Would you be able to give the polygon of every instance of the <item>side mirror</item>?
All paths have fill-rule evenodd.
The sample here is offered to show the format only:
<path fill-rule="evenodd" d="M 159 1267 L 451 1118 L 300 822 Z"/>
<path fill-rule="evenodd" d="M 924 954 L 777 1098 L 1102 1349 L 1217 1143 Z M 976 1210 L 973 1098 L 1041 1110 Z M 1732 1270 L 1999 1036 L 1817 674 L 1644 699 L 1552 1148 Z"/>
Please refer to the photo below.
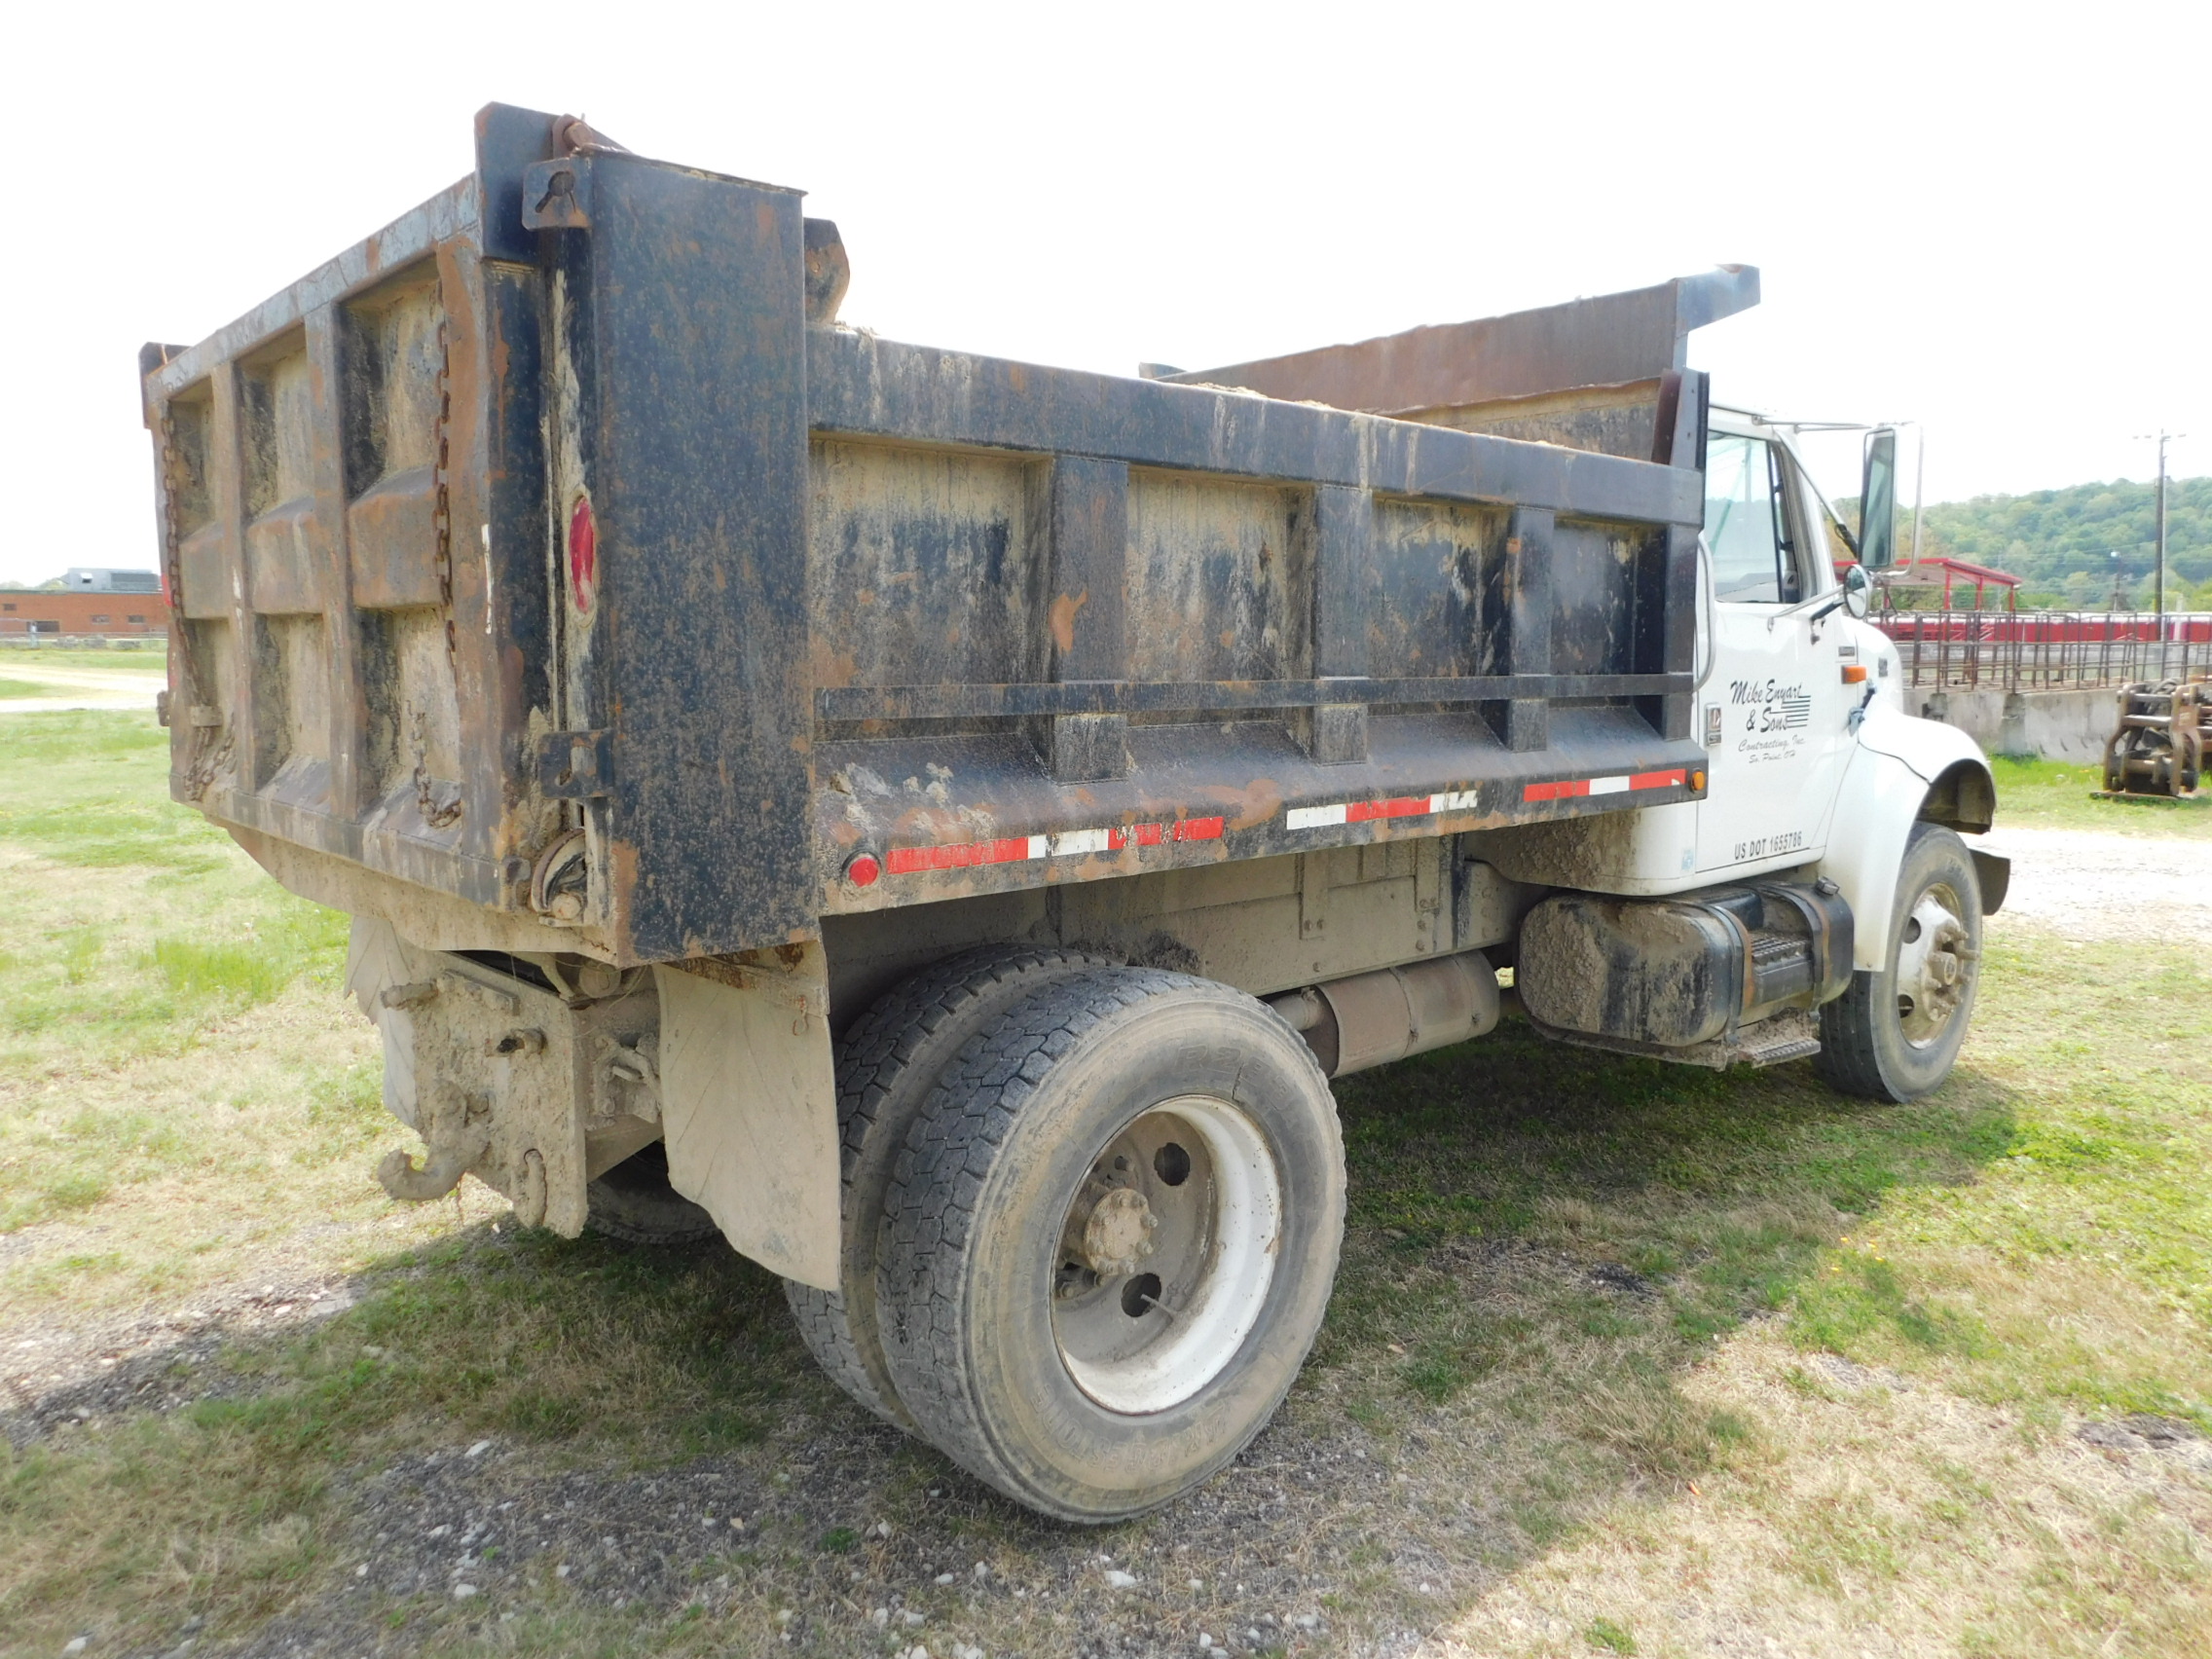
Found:
<path fill-rule="evenodd" d="M 1869 611 L 1872 580 L 1863 566 L 1854 565 L 1846 568 L 1840 583 L 1843 606 L 1849 615 L 1856 619 L 1863 620 Z"/>
<path fill-rule="evenodd" d="M 1897 432 L 1891 428 L 1879 428 L 1869 433 L 1865 441 L 1858 540 L 1862 568 L 1869 572 L 1893 569 L 1897 555 Z"/>

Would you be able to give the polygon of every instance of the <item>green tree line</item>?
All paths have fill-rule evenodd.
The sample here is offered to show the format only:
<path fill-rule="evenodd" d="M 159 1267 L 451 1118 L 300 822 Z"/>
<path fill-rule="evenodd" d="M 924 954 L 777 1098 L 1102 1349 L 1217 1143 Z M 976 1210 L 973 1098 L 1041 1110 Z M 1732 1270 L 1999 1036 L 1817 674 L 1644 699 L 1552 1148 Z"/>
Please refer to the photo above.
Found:
<path fill-rule="evenodd" d="M 2150 608 L 2156 536 L 2156 484 L 2121 479 L 2012 496 L 1988 496 L 1926 506 L 1921 556 L 1949 555 L 2025 577 L 2019 598 L 2022 608 L 2103 608 L 2117 601 L 2121 608 Z M 2168 480 L 2166 608 L 2212 609 L 2212 477 Z M 1910 546 L 1910 508 L 1901 513 L 1900 545 Z M 1971 586 L 1953 602 L 1972 605 Z M 2002 605 L 2004 596 L 1991 592 L 1985 602 Z"/>

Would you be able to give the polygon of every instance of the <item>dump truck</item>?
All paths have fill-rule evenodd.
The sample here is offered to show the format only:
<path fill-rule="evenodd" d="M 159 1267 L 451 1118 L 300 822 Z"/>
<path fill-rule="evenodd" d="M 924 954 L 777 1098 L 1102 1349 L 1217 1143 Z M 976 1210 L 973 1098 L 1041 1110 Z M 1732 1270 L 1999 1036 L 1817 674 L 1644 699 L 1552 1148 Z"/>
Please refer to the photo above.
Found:
<path fill-rule="evenodd" d="M 1346 1198 L 1333 1079 L 1487 1033 L 1508 1013 L 1556 1042 L 1706 1067 L 1810 1062 L 1845 1092 L 1903 1102 L 1941 1084 L 1966 1033 L 2004 865 L 1961 840 L 1993 821 L 1992 774 L 1971 739 L 1904 712 L 1895 648 L 1861 617 L 1896 544 L 1893 432 L 1870 432 L 1860 511 L 1847 531 L 1815 490 L 1787 424 L 1718 405 L 1684 351 L 1691 331 L 1757 301 L 1757 271 L 1732 266 L 1628 293 L 1204 371 L 1074 372 L 885 340 L 837 320 L 851 266 L 837 226 L 803 215 L 801 192 L 642 157 L 573 119 L 494 105 L 478 114 L 472 173 L 194 347 L 148 346 L 141 359 L 170 640 L 171 787 L 291 891 L 353 917 L 348 986 L 382 1034 L 386 1103 L 424 1142 L 377 1171 L 395 1198 L 430 1200 L 471 1175 L 509 1198 L 520 1224 L 651 1242 L 715 1235 L 782 1277 L 803 1340 L 853 1399 L 1038 1512 L 1099 1523 L 1163 1504 L 1222 1468 L 1269 1419 L 1296 1377 L 1328 1305 Z"/>

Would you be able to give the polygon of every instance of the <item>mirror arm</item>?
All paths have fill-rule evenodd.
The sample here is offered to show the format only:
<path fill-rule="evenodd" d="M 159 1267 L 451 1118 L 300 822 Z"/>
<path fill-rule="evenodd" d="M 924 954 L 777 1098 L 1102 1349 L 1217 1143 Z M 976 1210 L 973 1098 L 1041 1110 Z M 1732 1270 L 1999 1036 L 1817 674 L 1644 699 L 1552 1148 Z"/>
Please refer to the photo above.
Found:
<path fill-rule="evenodd" d="M 1767 616 L 1767 628 L 1770 633 L 1783 621 L 1804 614 L 1817 607 L 1825 606 L 1831 609 L 1842 602 L 1834 590 L 1826 590 L 1772 612 Z M 1826 608 L 1814 617 L 1816 621 L 1826 614 Z"/>

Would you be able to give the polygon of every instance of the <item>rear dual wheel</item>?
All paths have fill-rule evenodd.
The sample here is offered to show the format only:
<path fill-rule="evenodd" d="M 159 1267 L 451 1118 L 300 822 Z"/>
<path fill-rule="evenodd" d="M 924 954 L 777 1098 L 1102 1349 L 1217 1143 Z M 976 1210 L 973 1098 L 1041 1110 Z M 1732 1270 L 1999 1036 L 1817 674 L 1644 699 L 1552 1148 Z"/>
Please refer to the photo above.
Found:
<path fill-rule="evenodd" d="M 803 1339 L 823 1369 L 855 1400 L 885 1422 L 910 1430 L 916 1426 L 890 1376 L 877 1334 L 876 1284 L 878 1231 L 895 1157 L 942 1070 L 969 1038 L 1023 996 L 1073 976 L 1112 966 L 1103 959 L 1057 947 L 986 947 L 954 955 L 911 977 L 871 1007 L 847 1033 L 836 1051 L 841 1164 L 840 1288 L 832 1293 L 786 1279 L 787 1300 Z"/>
<path fill-rule="evenodd" d="M 1116 1521 L 1166 1502 L 1223 1467 L 1269 1419 L 1297 1374 L 1325 1311 L 1341 1242 L 1346 1186 L 1334 1101 L 1307 1045 L 1270 1009 L 1225 986 L 1150 969 L 1092 971 L 1023 997 L 961 1047 L 908 1128 L 883 1202 L 877 1271 L 877 1330 L 898 1396 L 920 1431 L 957 1461 L 1019 1502 L 1073 1522 Z"/>

